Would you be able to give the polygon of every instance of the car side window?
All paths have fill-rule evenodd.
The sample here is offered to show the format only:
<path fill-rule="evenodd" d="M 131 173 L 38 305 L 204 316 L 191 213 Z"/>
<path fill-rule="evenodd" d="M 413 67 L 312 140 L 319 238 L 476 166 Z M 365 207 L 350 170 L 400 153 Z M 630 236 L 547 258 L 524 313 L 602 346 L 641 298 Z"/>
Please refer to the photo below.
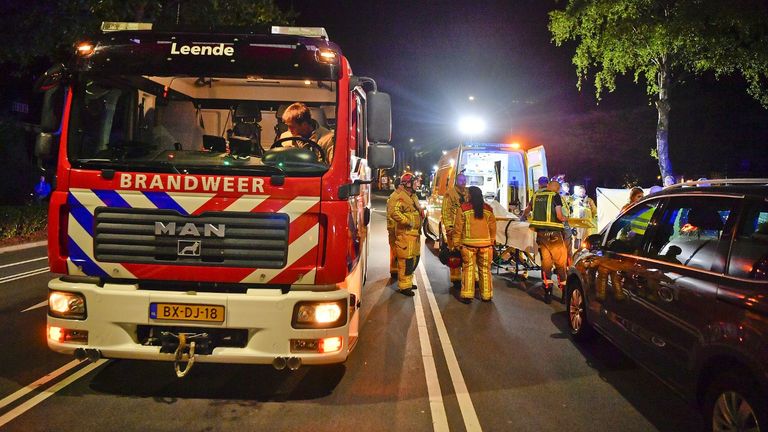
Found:
<path fill-rule="evenodd" d="M 704 196 L 682 196 L 671 198 L 657 222 L 656 227 L 649 242 L 646 257 L 695 268 L 710 270 L 718 252 L 718 246 L 728 219 L 738 204 L 738 200 L 732 198 Z"/>
<path fill-rule="evenodd" d="M 606 245 L 608 250 L 619 253 L 626 253 L 635 254 L 639 252 L 643 244 L 643 237 L 654 214 L 659 204 L 659 199 L 645 202 L 636 205 L 618 219 L 612 224 L 606 239 Z"/>
<path fill-rule="evenodd" d="M 764 201 L 748 207 L 738 229 L 733 243 L 728 270 L 729 275 L 742 278 L 758 280 L 768 280 L 768 202 Z"/>

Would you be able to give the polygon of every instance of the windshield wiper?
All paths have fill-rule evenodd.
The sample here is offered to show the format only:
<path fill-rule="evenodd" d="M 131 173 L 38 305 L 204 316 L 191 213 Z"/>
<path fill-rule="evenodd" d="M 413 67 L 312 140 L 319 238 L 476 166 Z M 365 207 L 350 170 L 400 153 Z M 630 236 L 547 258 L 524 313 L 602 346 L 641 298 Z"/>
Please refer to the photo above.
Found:
<path fill-rule="evenodd" d="M 181 174 L 181 173 L 176 166 L 176 165 L 169 161 L 152 161 L 153 164 L 156 163 L 160 165 L 160 166 L 167 167 L 171 168 L 172 172 L 176 174 Z"/>
<path fill-rule="evenodd" d="M 204 171 L 229 172 L 234 172 L 250 174 L 261 171 L 281 175 L 285 175 L 285 171 L 279 167 L 266 165 L 244 166 L 222 165 L 185 165 L 181 168 L 186 171 L 198 171 L 202 170 Z"/>

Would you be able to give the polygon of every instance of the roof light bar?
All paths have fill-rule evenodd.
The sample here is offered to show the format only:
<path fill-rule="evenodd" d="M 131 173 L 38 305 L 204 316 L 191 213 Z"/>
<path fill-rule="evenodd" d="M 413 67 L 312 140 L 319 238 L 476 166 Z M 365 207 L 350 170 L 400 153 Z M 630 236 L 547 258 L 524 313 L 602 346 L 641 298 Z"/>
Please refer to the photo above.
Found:
<path fill-rule="evenodd" d="M 302 27 L 280 26 L 271 26 L 271 34 L 288 35 L 319 38 L 329 39 L 328 35 L 324 27 Z"/>
<path fill-rule="evenodd" d="M 151 23 L 129 22 L 102 22 L 101 27 L 101 31 L 106 33 L 108 32 L 121 31 L 152 30 L 153 24 Z"/>

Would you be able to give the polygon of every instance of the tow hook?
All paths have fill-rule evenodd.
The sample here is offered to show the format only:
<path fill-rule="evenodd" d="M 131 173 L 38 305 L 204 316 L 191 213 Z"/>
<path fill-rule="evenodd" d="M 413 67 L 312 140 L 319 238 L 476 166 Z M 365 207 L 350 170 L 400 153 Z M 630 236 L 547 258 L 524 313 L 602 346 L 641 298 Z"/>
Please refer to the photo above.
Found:
<path fill-rule="evenodd" d="M 190 334 L 186 333 L 179 333 L 178 335 L 168 332 L 163 332 L 161 336 L 162 344 L 161 352 L 171 352 L 175 344 L 174 359 L 174 369 L 178 378 L 182 378 L 186 376 L 193 367 L 196 357 L 195 350 L 206 352 L 210 341 L 207 333 Z"/>
<path fill-rule="evenodd" d="M 174 369 L 178 378 L 184 378 L 194 365 L 195 355 L 195 347 L 196 341 L 191 341 L 187 346 L 186 334 L 183 333 L 179 335 L 179 343 L 174 356 Z M 186 366 L 182 370 L 181 364 L 182 364 L 184 355 L 188 349 Z"/>

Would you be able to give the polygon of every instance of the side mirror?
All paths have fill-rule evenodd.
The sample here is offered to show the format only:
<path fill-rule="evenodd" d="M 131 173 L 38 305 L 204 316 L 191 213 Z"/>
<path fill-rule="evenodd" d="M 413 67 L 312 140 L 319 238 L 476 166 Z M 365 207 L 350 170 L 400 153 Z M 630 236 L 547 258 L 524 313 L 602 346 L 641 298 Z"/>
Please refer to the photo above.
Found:
<path fill-rule="evenodd" d="M 592 234 L 583 241 L 581 246 L 585 249 L 593 252 L 597 251 L 601 248 L 602 238 L 602 234 Z"/>
<path fill-rule="evenodd" d="M 60 126 L 64 102 L 64 91 L 59 85 L 46 90 L 44 94 L 41 112 L 40 129 L 42 132 L 51 133 L 58 131 Z"/>
<path fill-rule="evenodd" d="M 393 167 L 395 162 L 395 154 L 394 147 L 386 144 L 369 144 L 367 150 L 367 159 L 369 167 L 376 169 L 389 169 Z"/>
<path fill-rule="evenodd" d="M 35 92 L 46 92 L 59 86 L 65 79 L 68 73 L 68 72 L 64 64 L 59 63 L 50 68 L 36 80 L 33 87 Z"/>
<path fill-rule="evenodd" d="M 58 136 L 51 133 L 42 132 L 37 135 L 34 150 L 35 156 L 41 161 L 48 161 L 54 158 L 58 140 Z"/>
<path fill-rule="evenodd" d="M 373 91 L 366 93 L 367 105 L 367 133 L 368 141 L 374 143 L 389 143 L 391 140 L 392 120 L 391 111 L 391 100 L 389 94 Z"/>

